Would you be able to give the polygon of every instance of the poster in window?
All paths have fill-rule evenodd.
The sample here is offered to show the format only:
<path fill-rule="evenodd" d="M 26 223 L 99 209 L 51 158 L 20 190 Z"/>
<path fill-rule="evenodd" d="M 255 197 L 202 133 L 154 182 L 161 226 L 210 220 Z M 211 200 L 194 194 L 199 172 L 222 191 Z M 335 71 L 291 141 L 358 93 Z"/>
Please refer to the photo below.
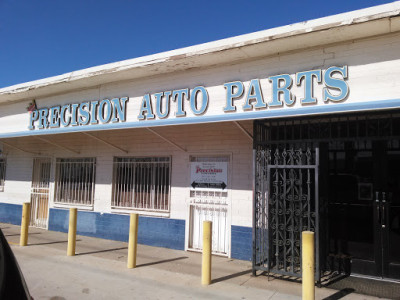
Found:
<path fill-rule="evenodd" d="M 210 189 L 226 190 L 228 182 L 227 177 L 228 162 L 191 162 L 191 175 L 190 182 L 192 189 L 198 190 L 205 189 L 207 190 Z"/>

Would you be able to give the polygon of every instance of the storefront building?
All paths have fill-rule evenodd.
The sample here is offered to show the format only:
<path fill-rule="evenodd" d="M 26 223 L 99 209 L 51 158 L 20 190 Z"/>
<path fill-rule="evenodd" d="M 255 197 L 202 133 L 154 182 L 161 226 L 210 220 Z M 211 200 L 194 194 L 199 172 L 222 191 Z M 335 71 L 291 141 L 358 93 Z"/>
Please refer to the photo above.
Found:
<path fill-rule="evenodd" d="M 0 89 L 0 222 L 20 224 L 22 203 L 32 202 L 31 225 L 58 231 L 68 231 L 68 207 L 78 207 L 78 234 L 125 241 L 128 237 L 129 212 L 139 212 L 139 243 L 182 250 L 201 251 L 202 220 L 213 220 L 213 253 L 220 255 L 253 261 L 253 269 L 294 276 L 300 275 L 300 237 L 303 230 L 316 231 L 317 280 L 328 272 L 337 271 L 400 280 L 400 96 L 400 2 L 384 5 L 153 55 L 92 68 Z"/>

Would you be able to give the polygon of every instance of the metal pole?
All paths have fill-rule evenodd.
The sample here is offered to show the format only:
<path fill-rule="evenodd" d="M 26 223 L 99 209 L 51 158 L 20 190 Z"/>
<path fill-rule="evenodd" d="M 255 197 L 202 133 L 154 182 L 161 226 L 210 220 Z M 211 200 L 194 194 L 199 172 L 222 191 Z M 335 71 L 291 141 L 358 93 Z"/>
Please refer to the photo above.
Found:
<path fill-rule="evenodd" d="M 75 256 L 76 240 L 77 217 L 77 208 L 70 208 L 69 217 L 69 224 L 68 239 L 68 243 L 67 256 Z"/>
<path fill-rule="evenodd" d="M 211 284 L 211 264 L 212 242 L 212 222 L 210 221 L 203 221 L 203 245 L 202 266 L 202 285 L 207 285 Z"/>
<path fill-rule="evenodd" d="M 128 251 L 128 257 L 127 268 L 135 268 L 136 266 L 137 247 L 138 227 L 138 214 L 134 213 L 131 213 L 130 216 L 129 240 Z"/>
<path fill-rule="evenodd" d="M 26 246 L 28 241 L 28 232 L 30 220 L 30 216 L 31 204 L 29 203 L 23 203 L 22 217 L 21 226 L 20 245 L 21 246 Z"/>
<path fill-rule="evenodd" d="M 315 300 L 315 283 L 314 274 L 315 270 L 314 266 L 315 262 L 314 253 L 314 232 L 308 231 L 303 231 L 302 234 L 302 300 Z"/>

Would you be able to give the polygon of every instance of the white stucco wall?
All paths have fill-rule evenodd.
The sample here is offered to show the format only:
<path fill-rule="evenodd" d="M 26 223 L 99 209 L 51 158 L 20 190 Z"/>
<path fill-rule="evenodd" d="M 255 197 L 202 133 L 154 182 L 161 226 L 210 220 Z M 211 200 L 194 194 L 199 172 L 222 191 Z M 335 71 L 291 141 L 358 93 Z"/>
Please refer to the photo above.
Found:
<path fill-rule="evenodd" d="M 126 154 L 78 132 L 44 136 L 50 141 L 81 153 L 77 154 L 47 143 L 32 136 L 2 139 L 4 151 L 3 155 L 7 157 L 7 167 L 5 189 L 0 195 L 0 201 L 8 203 L 21 203 L 29 200 L 32 169 L 32 158 L 36 156 L 49 156 L 53 158 L 53 170 L 56 157 L 96 157 L 97 161 L 94 211 L 111 212 L 111 194 L 112 162 L 114 156 L 147 156 L 168 155 L 172 157 L 171 207 L 170 218 L 186 219 L 189 193 L 189 156 L 199 154 L 225 154 L 231 156 L 230 169 L 231 177 L 231 207 L 232 225 L 251 226 L 252 194 L 252 141 L 232 122 L 218 122 L 194 125 L 182 125 L 153 127 L 158 133 L 187 150 L 186 152 L 178 149 L 144 128 L 109 130 L 92 133 L 130 152 Z M 218 115 L 224 117 L 242 113 L 243 99 L 236 100 L 237 112 L 231 113 L 224 113 L 226 94 L 223 83 L 238 80 L 243 81 L 246 88 L 251 79 L 260 78 L 264 97 L 267 104 L 271 99 L 271 85 L 266 78 L 270 76 L 287 73 L 294 79 L 295 73 L 307 70 L 320 69 L 324 70 L 331 66 L 348 66 L 349 77 L 347 81 L 350 91 L 348 98 L 340 103 L 323 103 L 322 96 L 323 84 L 315 84 L 314 94 L 318 99 L 318 104 L 304 107 L 309 108 L 318 106 L 323 108 L 340 107 L 340 112 L 359 110 L 357 104 L 374 103 L 369 109 L 379 108 L 381 103 L 396 101 L 391 107 L 399 107 L 400 93 L 398 87 L 400 83 L 400 32 L 387 35 L 330 45 L 266 57 L 261 59 L 203 69 L 196 69 L 133 80 L 124 80 L 116 83 L 104 84 L 94 88 L 54 95 L 35 99 L 39 108 L 72 103 L 118 97 L 129 97 L 127 125 L 136 123 L 151 127 L 153 120 L 137 121 L 139 105 L 144 94 L 184 88 L 191 88 L 201 85 L 208 89 L 210 102 L 205 116 Z M 0 134 L 27 131 L 29 116 L 26 108 L 32 99 L 26 99 L 20 102 L 0 105 Z M 297 99 L 295 106 L 280 108 L 267 108 L 261 111 L 264 117 L 269 117 L 271 112 L 290 110 L 295 115 L 301 105 Z M 261 112 L 255 110 L 241 114 L 245 120 L 240 122 L 251 134 L 253 114 Z M 304 88 L 293 85 L 292 91 L 298 99 L 303 97 Z M 192 116 L 189 109 L 186 116 L 178 120 L 202 120 L 203 116 Z M 6 144 L 34 153 L 24 153 Z M 51 134 L 51 129 L 39 131 Z M 172 112 L 169 119 L 176 118 Z M 85 126 L 76 127 L 83 130 Z"/>
<path fill-rule="evenodd" d="M 50 207 L 71 207 L 67 205 L 53 204 L 55 158 L 84 157 L 96 157 L 96 182 L 94 203 L 93 207 L 79 207 L 83 209 L 109 213 L 116 212 L 129 214 L 130 210 L 113 210 L 111 206 L 113 163 L 114 156 L 170 156 L 172 161 L 171 178 L 171 202 L 169 215 L 162 214 L 163 217 L 169 217 L 177 219 L 186 219 L 187 215 L 190 191 L 190 165 L 189 160 L 191 155 L 225 155 L 230 156 L 231 160 L 229 164 L 229 200 L 231 207 L 232 221 L 234 225 L 251 226 L 252 196 L 252 142 L 233 122 L 157 128 L 157 132 L 187 150 L 186 152 L 178 149 L 146 129 L 134 129 L 104 132 L 98 136 L 129 151 L 127 154 L 79 133 L 51 137 L 52 142 L 67 144 L 70 149 L 77 150 L 80 154 L 67 151 L 31 138 L 22 138 L 13 143 L 22 149 L 40 152 L 42 157 L 52 157 L 52 177 Z M 33 159 L 39 156 L 6 147 L 3 156 L 7 158 L 7 168 L 4 192 L 0 193 L 0 202 L 19 204 L 30 201 L 30 193 Z M 252 121 L 240 122 L 248 131 L 252 131 Z M 142 214 L 157 215 L 153 213 L 141 212 Z"/>
<path fill-rule="evenodd" d="M 261 59 L 211 68 L 189 70 L 166 75 L 118 82 L 78 91 L 36 99 L 38 108 L 118 97 L 129 97 L 127 108 L 127 119 L 125 123 L 118 123 L 119 128 L 161 126 L 165 123 L 182 124 L 204 122 L 213 117 L 212 121 L 232 120 L 234 118 L 241 120 L 283 115 L 292 115 L 314 113 L 316 107 L 323 107 L 328 111 L 356 110 L 371 102 L 376 102 L 376 107 L 387 105 L 392 107 L 398 105 L 388 103 L 395 98 L 396 102 L 400 98 L 398 91 L 400 63 L 400 32 L 388 35 L 310 49 L 283 54 L 279 54 Z M 319 101 L 315 104 L 301 105 L 300 98 L 304 98 L 304 86 L 297 86 L 294 82 L 291 91 L 297 99 L 293 106 L 271 107 L 249 111 L 242 110 L 250 80 L 256 78 L 260 79 L 264 101 L 268 104 L 272 97 L 272 86 L 267 77 L 282 74 L 290 74 L 294 81 L 297 72 L 318 69 L 325 70 L 331 66 L 344 66 L 348 65 L 348 84 L 350 92 L 347 98 L 339 103 L 324 103 L 322 96 L 323 84 L 314 82 L 314 95 Z M 137 120 L 143 95 L 186 88 L 192 89 L 197 86 L 205 86 L 209 95 L 209 105 L 205 115 L 194 116 L 189 107 L 189 102 L 184 100 L 185 117 L 175 117 L 176 103 L 172 100 L 170 116 L 162 120 Z M 17 103 L 1 105 L 0 116 L 0 136 L 5 137 L 9 134 L 45 134 L 57 132 L 57 129 L 28 130 L 29 118 L 26 108 L 32 99 Z M 233 102 L 237 107 L 236 112 L 223 112 L 226 102 L 226 90 L 222 84 L 237 80 L 242 81 L 246 87 L 242 97 Z M 105 129 L 116 123 L 65 127 L 65 131 L 79 131 Z M 155 111 L 155 100 L 153 95 L 153 110 Z"/>

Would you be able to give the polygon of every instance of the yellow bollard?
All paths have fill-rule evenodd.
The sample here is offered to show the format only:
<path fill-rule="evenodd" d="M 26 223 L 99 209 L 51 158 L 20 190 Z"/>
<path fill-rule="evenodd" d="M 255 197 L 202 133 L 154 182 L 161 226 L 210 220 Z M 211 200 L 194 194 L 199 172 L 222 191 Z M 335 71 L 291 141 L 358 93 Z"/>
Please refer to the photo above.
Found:
<path fill-rule="evenodd" d="M 77 208 L 70 208 L 69 217 L 69 222 L 68 239 L 68 243 L 67 256 L 75 256 L 76 240 L 77 219 Z"/>
<path fill-rule="evenodd" d="M 30 220 L 30 212 L 31 204 L 29 203 L 23 203 L 22 219 L 21 224 L 21 225 L 20 246 L 26 246 L 28 241 L 28 232 Z"/>
<path fill-rule="evenodd" d="M 211 284 L 211 265 L 212 259 L 211 261 L 212 245 L 212 222 L 210 221 L 203 221 L 203 244 L 202 265 L 202 285 L 207 285 Z"/>
<path fill-rule="evenodd" d="M 131 213 L 130 216 L 129 240 L 128 249 L 128 257 L 127 268 L 135 268 L 136 266 L 137 246 L 138 226 L 138 214 L 134 213 Z"/>
<path fill-rule="evenodd" d="M 314 232 L 308 231 L 303 231 L 302 234 L 302 300 L 315 300 L 315 292 L 314 261 L 315 263 L 314 254 Z"/>

